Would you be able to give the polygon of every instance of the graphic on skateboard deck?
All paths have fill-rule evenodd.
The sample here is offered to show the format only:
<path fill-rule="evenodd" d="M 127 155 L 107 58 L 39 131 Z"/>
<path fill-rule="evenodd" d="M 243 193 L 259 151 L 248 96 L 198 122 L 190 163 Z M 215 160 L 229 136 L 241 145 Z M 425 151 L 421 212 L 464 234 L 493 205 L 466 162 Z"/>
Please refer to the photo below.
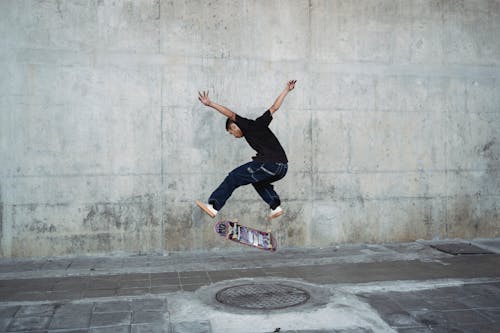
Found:
<path fill-rule="evenodd" d="M 217 222 L 214 226 L 214 231 L 221 236 L 232 241 L 264 250 L 271 251 L 276 251 L 277 247 L 277 242 L 271 232 L 265 232 L 244 226 L 235 221 L 225 220 Z"/>

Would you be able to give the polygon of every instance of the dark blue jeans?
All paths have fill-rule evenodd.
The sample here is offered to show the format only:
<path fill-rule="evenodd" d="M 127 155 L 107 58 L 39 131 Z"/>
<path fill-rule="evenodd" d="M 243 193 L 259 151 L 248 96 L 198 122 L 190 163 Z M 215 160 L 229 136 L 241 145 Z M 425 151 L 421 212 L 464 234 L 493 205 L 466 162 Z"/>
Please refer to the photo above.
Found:
<path fill-rule="evenodd" d="M 255 189 L 264 201 L 273 209 L 277 207 L 281 204 L 279 196 L 274 190 L 272 183 L 283 178 L 287 174 L 288 166 L 286 163 L 265 163 L 252 161 L 238 167 L 229 173 L 221 184 L 211 195 L 208 201 L 216 210 L 220 210 L 224 205 L 235 189 L 243 185 L 252 184 Z"/>

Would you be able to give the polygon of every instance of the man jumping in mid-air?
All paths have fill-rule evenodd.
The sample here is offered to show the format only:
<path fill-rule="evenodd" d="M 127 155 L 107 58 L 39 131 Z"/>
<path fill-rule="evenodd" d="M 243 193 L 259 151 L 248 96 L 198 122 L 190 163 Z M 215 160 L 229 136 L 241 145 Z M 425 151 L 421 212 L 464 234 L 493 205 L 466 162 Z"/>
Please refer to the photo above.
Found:
<path fill-rule="evenodd" d="M 281 202 L 279 196 L 274 189 L 272 183 L 281 179 L 286 175 L 288 168 L 288 161 L 284 150 L 276 137 L 268 127 L 273 118 L 273 114 L 279 109 L 288 93 L 294 89 L 296 80 L 290 80 L 273 104 L 262 116 L 254 120 L 243 118 L 229 109 L 210 100 L 207 92 L 198 93 L 200 102 L 216 110 L 228 118 L 226 122 L 226 130 L 236 138 L 245 138 L 248 143 L 257 153 L 252 162 L 244 164 L 231 171 L 221 184 L 210 196 L 207 205 L 197 200 L 196 204 L 211 217 L 214 218 L 224 205 L 235 189 L 243 185 L 252 184 L 260 196 L 271 207 L 270 219 L 275 218 L 283 214 L 283 210 L 280 206 Z"/>

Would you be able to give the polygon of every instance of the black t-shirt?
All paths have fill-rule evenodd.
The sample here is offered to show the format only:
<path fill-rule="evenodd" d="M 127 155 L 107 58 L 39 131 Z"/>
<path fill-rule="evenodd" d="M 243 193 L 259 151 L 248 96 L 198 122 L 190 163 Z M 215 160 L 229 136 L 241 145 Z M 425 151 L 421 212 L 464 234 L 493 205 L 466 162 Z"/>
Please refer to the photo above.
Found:
<path fill-rule="evenodd" d="M 254 161 L 261 162 L 287 163 L 288 162 L 286 154 L 280 143 L 272 131 L 268 127 L 273 118 L 271 113 L 268 109 L 264 114 L 255 120 L 246 119 L 236 114 L 236 120 L 235 122 L 241 130 L 247 142 L 258 154 L 252 158 Z"/>

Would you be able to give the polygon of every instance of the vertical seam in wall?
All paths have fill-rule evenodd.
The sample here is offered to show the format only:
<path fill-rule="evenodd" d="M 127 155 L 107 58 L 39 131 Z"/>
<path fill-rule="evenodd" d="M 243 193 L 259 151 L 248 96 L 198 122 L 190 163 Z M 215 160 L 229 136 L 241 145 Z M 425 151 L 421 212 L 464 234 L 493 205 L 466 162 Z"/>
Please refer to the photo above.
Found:
<path fill-rule="evenodd" d="M 10 212 L 6 213 L 5 206 L 3 214 L 9 215 L 7 219 L 7 215 L 3 220 L 2 233 L 2 243 L 1 245 L 3 249 L 3 257 L 12 257 L 12 226 L 14 222 L 15 211 L 16 205 L 12 203 L 9 206 L 9 211 Z"/>
<path fill-rule="evenodd" d="M 353 147 L 352 143 L 351 126 L 348 126 L 353 123 L 350 123 L 346 125 L 344 122 L 344 126 L 347 126 L 347 139 L 348 153 L 347 160 L 348 158 L 347 165 L 347 173 L 352 175 L 353 174 L 352 161 L 352 151 Z"/>
<path fill-rule="evenodd" d="M 162 187 L 164 184 L 164 148 L 163 143 L 164 139 L 163 126 L 164 121 L 163 102 L 163 95 L 162 97 L 163 87 L 164 83 L 163 74 L 159 74 L 161 75 L 160 84 L 160 104 L 159 108 L 160 116 L 160 166 L 160 174 Z M 163 66 L 160 67 L 163 69 Z"/>
<path fill-rule="evenodd" d="M 449 127 L 444 125 L 444 144 L 445 164 L 444 168 L 445 174 L 445 178 L 444 182 L 445 184 L 444 207 L 444 219 L 445 227 L 444 231 L 445 233 L 444 238 L 448 238 L 448 233 L 449 217 L 448 213 L 449 197 L 449 188 L 448 184 L 449 170 L 448 172 L 449 166 L 448 144 L 449 136 Z M 444 37 L 445 21 L 445 13 L 444 9 L 440 9 L 442 10 L 441 17 L 440 39 L 442 42 Z M 445 115 L 447 123 L 450 115 L 449 108 L 446 108 Z M 467 98 L 467 89 L 465 92 L 465 101 Z M 443 51 L 443 57 L 444 55 L 444 49 Z"/>
<path fill-rule="evenodd" d="M 312 83 L 311 76 L 312 78 L 312 73 L 310 61 L 307 62 L 308 70 L 309 82 L 308 87 L 309 95 L 307 99 L 308 103 L 307 107 L 309 111 L 309 132 L 310 142 L 311 160 L 310 179 L 311 183 L 309 199 L 310 215 L 308 219 L 309 222 L 313 221 L 314 211 L 315 179 L 314 178 L 314 167 L 315 155 L 314 148 L 313 127 L 313 123 L 314 119 L 313 115 L 311 99 Z M 308 36 L 309 34 L 308 43 L 308 58 L 311 59 L 312 53 L 312 0 L 309 0 L 308 5 Z M 307 238 L 306 242 L 308 245 L 312 245 L 311 232 L 311 228 L 310 224 L 307 228 Z"/>
<path fill-rule="evenodd" d="M 161 193 L 160 197 L 161 199 L 160 208 L 161 206 L 160 212 L 161 216 L 160 221 L 160 225 L 161 229 L 160 233 L 161 241 L 161 247 L 163 252 L 165 249 L 165 231 L 164 224 L 165 226 L 166 206 L 166 196 L 164 182 L 165 184 L 164 177 L 164 150 L 163 143 L 164 139 L 163 126 L 163 102 L 162 98 L 163 84 L 163 74 L 160 81 L 161 82 L 160 87 L 160 105 L 159 109 L 160 113 L 160 169 L 161 189 Z"/>
<path fill-rule="evenodd" d="M 161 0 L 157 0 L 158 2 L 158 14 L 157 18 L 158 22 L 158 52 L 160 55 L 161 51 Z"/>
<path fill-rule="evenodd" d="M 161 240 L 160 239 L 161 252 L 165 251 L 166 247 L 165 240 L 165 227 L 166 205 L 166 196 L 164 188 L 164 149 L 163 144 L 164 140 L 163 125 L 164 120 L 163 117 L 163 93 L 164 79 L 163 72 L 166 66 L 162 65 L 160 67 L 160 76 L 161 74 L 160 82 L 160 104 L 159 108 L 160 116 L 160 169 L 161 189 L 161 193 L 160 197 L 161 199 L 160 208 L 161 206 L 160 212 L 161 216 L 160 221 L 160 227 L 161 229 L 160 234 Z M 158 0 L 158 54 L 161 54 L 162 51 L 161 48 L 161 0 Z"/>

